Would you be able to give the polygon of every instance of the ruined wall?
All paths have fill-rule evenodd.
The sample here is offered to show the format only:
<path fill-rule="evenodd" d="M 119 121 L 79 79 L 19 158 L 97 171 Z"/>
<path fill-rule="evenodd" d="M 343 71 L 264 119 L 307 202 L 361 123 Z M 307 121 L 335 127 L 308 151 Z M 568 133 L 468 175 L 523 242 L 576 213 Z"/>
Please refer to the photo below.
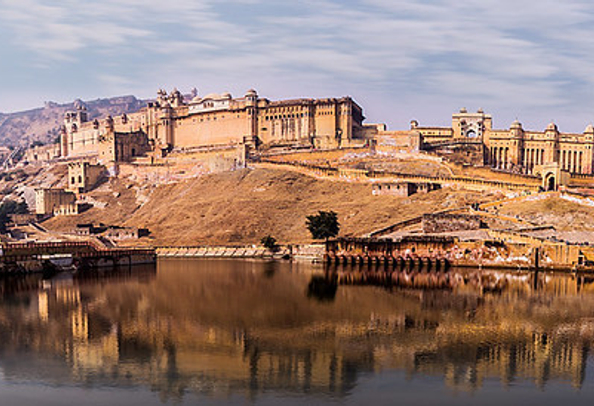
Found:
<path fill-rule="evenodd" d="M 66 191 L 62 189 L 38 189 L 36 192 L 36 213 L 41 215 L 52 214 L 57 207 L 72 205 L 76 203 L 76 197 L 74 193 Z"/>
<path fill-rule="evenodd" d="M 31 163 L 35 163 L 46 162 L 60 157 L 60 143 L 54 144 L 39 146 L 27 149 L 24 158 L 27 162 Z"/>
<path fill-rule="evenodd" d="M 422 227 L 424 233 L 439 233 L 469 230 L 476 230 L 486 228 L 486 225 L 479 216 L 466 215 L 462 214 L 428 214 L 423 216 Z"/>

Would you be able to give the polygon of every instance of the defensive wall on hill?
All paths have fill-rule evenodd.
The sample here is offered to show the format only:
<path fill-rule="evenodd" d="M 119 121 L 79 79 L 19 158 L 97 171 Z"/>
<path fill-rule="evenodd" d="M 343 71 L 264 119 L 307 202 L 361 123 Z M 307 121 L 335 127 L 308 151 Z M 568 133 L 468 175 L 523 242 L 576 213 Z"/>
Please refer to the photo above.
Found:
<path fill-rule="evenodd" d="M 393 181 L 393 182 L 404 181 L 423 183 L 436 183 L 446 186 L 460 186 L 474 190 L 491 190 L 495 189 L 499 190 L 530 191 L 537 192 L 540 188 L 540 182 L 535 181 L 523 183 L 508 182 L 489 180 L 485 180 L 467 177 L 436 177 L 389 172 L 371 171 L 358 169 L 327 167 L 319 166 L 296 162 L 280 162 L 263 158 L 258 162 L 250 164 L 255 167 L 270 169 L 283 169 L 301 173 L 308 176 L 333 180 L 353 181 L 362 182 Z"/>

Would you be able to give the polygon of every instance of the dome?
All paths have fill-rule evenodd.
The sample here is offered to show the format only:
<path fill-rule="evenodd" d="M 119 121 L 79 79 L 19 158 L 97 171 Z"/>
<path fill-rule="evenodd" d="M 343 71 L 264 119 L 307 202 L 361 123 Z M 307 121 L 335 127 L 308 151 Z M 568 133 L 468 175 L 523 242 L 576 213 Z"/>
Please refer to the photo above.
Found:
<path fill-rule="evenodd" d="M 460 113 L 467 113 L 467 109 L 464 107 L 460 109 Z"/>
<path fill-rule="evenodd" d="M 222 99 L 223 98 L 226 99 L 231 99 L 232 97 L 232 96 L 229 92 L 225 92 L 220 95 Z"/>
<path fill-rule="evenodd" d="M 587 126 L 584 132 L 585 133 L 594 133 L 594 126 L 591 124 Z"/>
<path fill-rule="evenodd" d="M 257 94 L 256 90 L 252 89 L 251 89 L 246 92 L 246 96 L 256 96 Z"/>
<path fill-rule="evenodd" d="M 511 124 L 510 128 L 522 128 L 522 124 L 517 119 Z"/>
<path fill-rule="evenodd" d="M 546 130 L 549 131 L 557 131 L 558 129 L 555 123 L 552 122 L 547 126 Z"/>
<path fill-rule="evenodd" d="M 192 102 L 194 103 L 198 103 L 203 99 L 198 95 L 196 96 L 193 98 L 192 97 Z"/>

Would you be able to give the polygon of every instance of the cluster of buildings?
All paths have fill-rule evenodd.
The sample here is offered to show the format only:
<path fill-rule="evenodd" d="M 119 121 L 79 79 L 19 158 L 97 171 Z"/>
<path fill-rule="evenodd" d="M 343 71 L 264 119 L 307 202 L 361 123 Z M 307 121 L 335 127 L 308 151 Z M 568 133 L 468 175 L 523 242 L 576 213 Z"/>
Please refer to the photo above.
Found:
<path fill-rule="evenodd" d="M 68 185 L 66 189 L 58 188 L 40 188 L 36 190 L 36 214 L 40 216 L 47 216 L 76 215 L 80 213 L 84 205 L 78 202 L 77 196 L 90 190 L 97 185 L 105 174 L 106 168 L 99 164 L 94 164 L 84 161 L 73 161 L 68 163 Z"/>
<path fill-rule="evenodd" d="M 69 162 L 68 188 L 62 191 L 42 190 L 38 192 L 39 214 L 76 214 L 79 210 L 73 200 L 74 194 L 87 192 L 102 174 L 113 174 L 119 163 L 146 159 L 151 164 L 172 152 L 216 151 L 222 147 L 236 149 L 241 152 L 236 160 L 239 166 L 244 165 L 247 153 L 275 150 L 327 150 L 374 145 L 378 148 L 415 152 L 423 150 L 464 160 L 469 164 L 527 176 L 542 176 L 545 188 L 555 190 L 572 175 L 592 175 L 594 170 L 594 127 L 590 125 L 582 134 L 562 133 L 553 122 L 542 132 L 525 130 L 517 120 L 507 129 L 494 129 L 492 117 L 481 109 L 469 113 L 465 108 L 453 114 L 451 127 L 436 127 L 422 126 L 414 119 L 409 129 L 389 132 L 384 124 L 364 124 L 363 109 L 350 97 L 314 99 L 304 98 L 291 100 L 273 101 L 259 96 L 255 90 L 249 90 L 243 97 L 235 98 L 229 93 L 200 95 L 194 90 L 187 96 L 175 89 L 170 94 L 160 89 L 155 100 L 136 112 L 119 116 L 91 119 L 84 105 L 78 104 L 75 110 L 65 114 L 59 144 L 31 149 L 25 154 L 29 161 L 59 159 Z M 373 194 L 407 195 L 434 190 L 436 185 L 413 185 L 409 184 L 383 185 L 377 184 Z"/>
<path fill-rule="evenodd" d="M 60 159 L 68 161 L 68 187 L 64 189 L 38 189 L 36 198 L 37 215 L 67 215 L 78 214 L 81 208 L 76 199 L 77 194 L 85 193 L 96 184 L 100 176 L 114 174 L 117 164 L 149 157 L 151 163 L 173 151 L 211 151 L 222 147 L 235 148 L 240 152 L 235 160 L 240 166 L 245 164 L 245 154 L 248 149 L 259 150 L 278 147 L 332 149 L 364 144 L 368 139 L 366 132 L 374 129 L 363 125 L 363 110 L 351 97 L 318 99 L 302 99 L 275 101 L 259 97 L 255 90 L 249 90 L 243 97 L 235 98 L 229 93 L 200 95 L 195 91 L 185 96 L 175 89 L 170 94 L 160 89 L 156 99 L 137 112 L 114 117 L 110 116 L 100 119 L 91 119 L 84 104 L 77 104 L 76 109 L 66 113 L 61 131 L 59 144 L 33 148 L 25 154 L 26 161 L 33 162 Z"/>
<path fill-rule="evenodd" d="M 594 152 L 594 127 L 589 124 L 582 134 L 560 132 L 556 124 L 550 123 L 544 131 L 525 130 L 519 121 L 514 121 L 508 129 L 494 129 L 492 116 L 480 109 L 475 113 L 469 112 L 464 108 L 452 116 L 452 127 L 434 127 L 422 126 L 414 119 L 411 124 L 410 132 L 419 137 L 423 149 L 433 150 L 455 146 L 475 147 L 480 154 L 473 164 L 489 166 L 496 169 L 522 174 L 539 174 L 538 167 L 545 165 L 557 165 L 560 170 L 573 174 L 593 174 Z"/>
<path fill-rule="evenodd" d="M 199 95 L 195 90 L 189 95 L 183 95 L 175 88 L 170 94 L 160 89 L 156 99 L 137 112 L 114 117 L 90 120 L 84 105 L 79 104 L 75 111 L 66 113 L 58 146 L 51 147 L 51 151 L 32 151 L 31 159 L 49 156 L 67 159 L 93 159 L 109 167 L 111 163 L 133 161 L 136 157 L 151 156 L 158 157 L 173 151 L 189 151 L 220 146 L 246 146 L 251 150 L 265 150 L 277 147 L 291 148 L 334 149 L 375 144 L 411 151 L 427 150 L 432 151 L 463 149 L 471 164 L 491 167 L 499 170 L 528 175 L 539 174 L 539 166 L 555 164 L 562 171 L 574 174 L 592 174 L 594 169 L 594 127 L 590 125 L 582 134 L 564 133 L 552 122 L 544 131 L 525 130 L 517 120 L 507 129 L 494 129 L 492 116 L 480 109 L 476 112 L 468 112 L 465 108 L 453 114 L 451 127 L 421 126 L 415 119 L 408 130 L 390 131 L 382 124 L 364 124 L 363 109 L 350 97 L 315 99 L 304 98 L 291 100 L 273 101 L 259 96 L 255 90 L 249 90 L 243 97 L 235 98 L 230 93 Z"/>

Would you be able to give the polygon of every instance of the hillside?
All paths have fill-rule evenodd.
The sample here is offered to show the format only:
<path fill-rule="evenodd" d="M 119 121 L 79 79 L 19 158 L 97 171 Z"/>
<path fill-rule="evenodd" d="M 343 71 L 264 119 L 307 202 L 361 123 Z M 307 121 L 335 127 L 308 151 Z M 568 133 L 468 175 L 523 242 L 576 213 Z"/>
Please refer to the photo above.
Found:
<path fill-rule="evenodd" d="M 0 146 L 27 146 L 36 141 L 47 143 L 53 142 L 59 134 L 59 128 L 62 124 L 64 113 L 75 108 L 76 104 L 83 103 L 87 107 L 90 119 L 109 115 L 113 116 L 136 111 L 146 103 L 133 96 L 123 96 L 106 99 L 101 99 L 85 102 L 78 100 L 71 103 L 61 104 L 50 102 L 46 103 L 45 107 L 31 110 L 7 114 L 0 113 Z"/>
<path fill-rule="evenodd" d="M 548 196 L 541 199 L 530 201 L 513 202 L 504 205 L 498 209 L 499 213 L 512 216 L 520 216 L 534 224 L 543 226 L 548 225 L 553 225 L 557 230 L 564 231 L 594 231 L 594 223 L 591 221 L 594 216 L 594 207 L 587 204 L 578 204 L 579 200 L 573 201 L 557 196 Z"/>
<path fill-rule="evenodd" d="M 271 234 L 282 243 L 295 243 L 312 241 L 305 226 L 305 216 L 321 210 L 335 210 L 338 214 L 344 236 L 357 236 L 399 221 L 438 210 L 462 206 L 475 201 L 483 202 L 495 200 L 499 195 L 447 189 L 424 195 L 420 194 L 405 198 L 390 196 L 372 196 L 370 184 L 335 182 L 317 179 L 286 171 L 257 169 L 215 174 L 188 180 L 180 183 L 156 187 L 145 204 L 141 206 L 137 197 L 143 194 L 144 190 L 124 179 L 117 180 L 91 193 L 94 199 L 108 203 L 104 209 L 94 208 L 76 217 L 57 217 L 43 223 L 48 228 L 66 231 L 74 228 L 77 223 L 100 222 L 150 228 L 152 235 L 152 243 L 160 245 L 234 244 L 257 243 L 264 235 Z"/>

